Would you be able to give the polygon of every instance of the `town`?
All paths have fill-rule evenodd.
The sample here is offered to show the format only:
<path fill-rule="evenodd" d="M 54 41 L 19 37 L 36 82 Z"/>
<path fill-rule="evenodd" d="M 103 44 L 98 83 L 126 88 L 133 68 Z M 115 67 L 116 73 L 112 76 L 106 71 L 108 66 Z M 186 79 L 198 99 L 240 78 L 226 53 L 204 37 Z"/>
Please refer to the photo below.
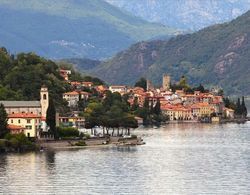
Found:
<path fill-rule="evenodd" d="M 222 90 L 207 90 L 201 85 L 195 88 L 191 88 L 188 84 L 184 75 L 177 84 L 172 85 L 170 75 L 164 74 L 162 77 L 162 86 L 157 88 L 148 80 L 141 78 L 133 87 L 122 85 L 96 85 L 92 82 L 70 80 L 71 70 L 61 68 L 59 72 L 65 83 L 70 86 L 70 90 L 62 94 L 63 98 L 70 110 L 66 113 L 55 113 L 55 127 L 61 127 L 61 134 L 65 134 L 69 137 L 73 135 L 79 138 L 79 135 L 87 137 L 99 137 L 103 138 L 108 135 L 109 139 L 101 139 L 93 144 L 103 144 L 110 140 L 110 137 L 119 137 L 113 141 L 117 143 L 120 137 L 131 138 L 130 132 L 130 128 L 136 128 L 140 125 L 154 125 L 158 126 L 162 124 L 174 123 L 193 122 L 216 123 L 228 121 L 234 121 L 235 118 L 245 118 L 247 112 L 244 104 L 244 96 L 241 103 L 233 104 L 228 99 L 223 97 Z M 8 115 L 8 128 L 11 134 L 17 134 L 24 133 L 26 137 L 41 140 L 54 140 L 56 134 L 50 133 L 51 125 L 46 123 L 50 101 L 49 89 L 44 84 L 40 91 L 40 101 L 0 101 L 4 107 Z M 111 101 L 112 98 L 121 103 L 129 104 L 130 114 L 127 110 L 116 120 L 115 118 L 121 113 L 117 112 L 112 113 L 112 121 L 103 117 L 106 113 L 93 109 L 93 105 L 97 102 Z M 68 134 L 62 131 L 68 128 Z M 90 109 L 96 116 L 91 116 Z M 241 114 L 237 106 L 242 108 Z M 93 93 L 98 94 L 93 99 Z M 139 138 L 140 144 L 143 139 Z M 108 131 L 112 128 L 112 133 Z M 111 94 L 115 94 L 113 98 Z M 86 145 L 85 141 L 82 145 Z M 81 145 L 77 142 L 73 143 Z M 95 114 L 99 112 L 99 115 Z M 133 142 L 134 144 L 139 142 Z"/>

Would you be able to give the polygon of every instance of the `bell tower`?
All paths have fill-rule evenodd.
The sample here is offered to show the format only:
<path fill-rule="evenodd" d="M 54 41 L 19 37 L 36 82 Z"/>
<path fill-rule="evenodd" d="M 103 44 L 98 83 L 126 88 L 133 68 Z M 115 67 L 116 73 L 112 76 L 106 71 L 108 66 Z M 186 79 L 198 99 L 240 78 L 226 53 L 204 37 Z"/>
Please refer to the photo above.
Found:
<path fill-rule="evenodd" d="M 43 85 L 41 88 L 40 92 L 40 96 L 41 112 L 41 116 L 46 118 L 46 115 L 49 104 L 49 96 L 48 89 L 47 87 Z"/>

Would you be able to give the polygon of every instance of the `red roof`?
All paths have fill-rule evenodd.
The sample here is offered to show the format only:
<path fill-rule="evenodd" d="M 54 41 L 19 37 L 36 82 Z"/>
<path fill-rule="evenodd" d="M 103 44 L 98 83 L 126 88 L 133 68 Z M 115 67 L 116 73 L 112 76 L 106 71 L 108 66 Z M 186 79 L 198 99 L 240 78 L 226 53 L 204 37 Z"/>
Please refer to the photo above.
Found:
<path fill-rule="evenodd" d="M 20 126 L 10 124 L 8 125 L 8 129 L 10 129 L 12 131 L 16 131 L 25 129 L 25 128 Z"/>
<path fill-rule="evenodd" d="M 41 118 L 41 117 L 35 114 L 29 113 L 13 113 L 15 114 L 10 114 L 9 113 L 8 118 Z"/>
<path fill-rule="evenodd" d="M 80 94 L 76 91 L 74 91 L 70 92 L 64 93 L 64 95 L 78 95 Z"/>

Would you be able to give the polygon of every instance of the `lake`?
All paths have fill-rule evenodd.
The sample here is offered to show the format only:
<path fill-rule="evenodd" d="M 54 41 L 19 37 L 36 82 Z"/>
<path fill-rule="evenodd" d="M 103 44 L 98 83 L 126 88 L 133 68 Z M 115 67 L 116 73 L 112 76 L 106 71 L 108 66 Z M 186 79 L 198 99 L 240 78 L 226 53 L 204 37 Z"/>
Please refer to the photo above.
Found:
<path fill-rule="evenodd" d="M 250 122 L 243 124 L 170 124 L 157 129 L 153 128 L 139 128 L 135 133 L 143 137 L 147 145 L 139 146 L 89 148 L 83 149 L 33 153 L 0 155 L 0 194 L 157 194 L 250 194 Z"/>

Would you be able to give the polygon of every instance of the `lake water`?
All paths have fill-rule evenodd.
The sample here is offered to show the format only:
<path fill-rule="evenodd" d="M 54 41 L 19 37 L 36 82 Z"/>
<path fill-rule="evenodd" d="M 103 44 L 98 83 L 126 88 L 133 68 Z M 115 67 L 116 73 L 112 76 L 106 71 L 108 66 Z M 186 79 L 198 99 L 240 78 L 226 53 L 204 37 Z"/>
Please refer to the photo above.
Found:
<path fill-rule="evenodd" d="M 250 122 L 243 124 L 227 124 L 223 125 L 203 124 L 173 124 L 157 129 L 139 129 L 135 132 L 143 137 L 147 145 L 132 147 L 120 147 L 92 148 L 77 150 L 69 150 L 50 152 L 0 155 L 0 194 L 157 194 L 250 194 Z"/>

